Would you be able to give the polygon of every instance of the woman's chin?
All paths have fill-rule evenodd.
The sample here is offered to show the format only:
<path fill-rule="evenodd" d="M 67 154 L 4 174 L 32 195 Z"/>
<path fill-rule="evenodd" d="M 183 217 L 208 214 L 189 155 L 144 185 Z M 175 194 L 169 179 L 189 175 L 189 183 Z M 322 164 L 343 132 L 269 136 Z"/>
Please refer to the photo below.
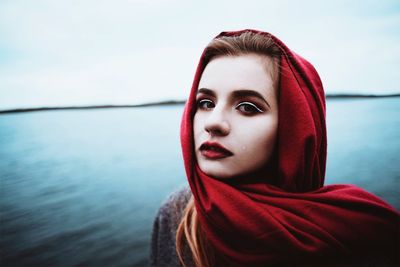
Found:
<path fill-rule="evenodd" d="M 233 173 L 230 173 L 225 170 L 227 169 L 223 169 L 204 167 L 200 166 L 200 168 L 206 175 L 216 179 L 225 180 L 235 176 Z"/>

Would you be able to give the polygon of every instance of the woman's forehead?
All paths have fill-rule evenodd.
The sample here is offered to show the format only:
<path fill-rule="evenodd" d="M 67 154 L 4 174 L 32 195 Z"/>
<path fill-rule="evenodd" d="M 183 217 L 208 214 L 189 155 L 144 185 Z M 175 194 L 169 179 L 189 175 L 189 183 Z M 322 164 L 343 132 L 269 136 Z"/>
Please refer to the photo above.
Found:
<path fill-rule="evenodd" d="M 272 72 L 273 70 L 273 63 L 271 58 L 255 54 L 245 54 L 247 55 L 233 56 L 220 56 L 210 61 L 204 70 L 197 89 L 206 88 L 213 91 L 217 94 L 228 94 L 237 90 L 254 90 L 266 97 L 272 93 L 274 84 Z M 267 68 L 271 68 L 270 72 Z"/>

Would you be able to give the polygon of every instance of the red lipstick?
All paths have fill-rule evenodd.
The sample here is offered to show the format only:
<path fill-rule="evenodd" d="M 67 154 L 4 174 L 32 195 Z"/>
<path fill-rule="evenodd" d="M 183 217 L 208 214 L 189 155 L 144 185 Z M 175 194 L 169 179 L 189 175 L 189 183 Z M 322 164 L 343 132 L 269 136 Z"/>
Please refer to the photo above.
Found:
<path fill-rule="evenodd" d="M 204 142 L 200 147 L 201 154 L 205 157 L 209 159 L 219 159 L 229 157 L 233 155 L 233 153 L 218 143 L 216 142 Z"/>

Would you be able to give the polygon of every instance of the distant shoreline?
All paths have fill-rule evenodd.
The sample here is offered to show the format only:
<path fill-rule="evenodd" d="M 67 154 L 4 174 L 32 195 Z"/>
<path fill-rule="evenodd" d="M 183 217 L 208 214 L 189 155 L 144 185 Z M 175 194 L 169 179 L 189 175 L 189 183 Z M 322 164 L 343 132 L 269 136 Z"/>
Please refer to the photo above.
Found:
<path fill-rule="evenodd" d="M 364 94 L 330 94 L 326 95 L 327 100 L 328 99 L 332 99 L 341 98 L 341 99 L 346 98 L 381 98 L 396 97 L 400 97 L 400 93 L 396 93 L 398 94 L 388 94 L 382 95 Z"/>
<path fill-rule="evenodd" d="M 141 107 L 162 106 L 181 105 L 185 104 L 185 101 L 162 101 L 160 102 L 156 102 L 140 104 L 126 105 L 104 105 L 82 106 L 72 106 L 50 107 L 28 108 L 9 109 L 7 110 L 0 110 L 0 114 L 15 113 L 27 112 L 42 111 L 66 110 L 74 110 L 97 109 L 120 108 L 134 108 Z"/>
<path fill-rule="evenodd" d="M 47 111 L 66 110 L 74 110 L 97 109 L 120 108 L 132 108 L 143 107 L 164 106 L 183 105 L 187 101 L 183 100 L 174 101 L 176 100 L 171 100 L 169 101 L 164 101 L 148 103 L 141 104 L 125 105 L 102 105 L 80 106 L 72 106 L 50 107 L 26 108 L 8 109 L 4 110 L 0 110 L 0 114 L 20 113 L 25 112 Z M 361 99 L 374 98 L 381 98 L 400 97 L 400 93 L 396 94 L 379 95 L 375 95 L 345 94 L 332 94 L 326 95 L 326 99 L 358 99 L 363 98 Z"/>

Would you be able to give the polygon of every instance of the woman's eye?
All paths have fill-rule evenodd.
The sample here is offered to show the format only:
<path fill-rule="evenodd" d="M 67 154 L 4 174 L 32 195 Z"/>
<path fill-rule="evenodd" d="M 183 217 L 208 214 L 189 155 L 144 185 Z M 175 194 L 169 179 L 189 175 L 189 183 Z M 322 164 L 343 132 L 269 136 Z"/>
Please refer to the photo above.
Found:
<path fill-rule="evenodd" d="M 201 99 L 203 100 L 199 100 L 197 104 L 197 107 L 201 109 L 210 109 L 215 107 L 214 103 L 211 100 L 207 99 Z"/>
<path fill-rule="evenodd" d="M 236 110 L 237 109 L 242 112 L 246 114 L 250 114 L 250 115 L 258 113 L 263 113 L 263 111 L 254 104 L 250 102 L 242 102 L 236 106 Z"/>

